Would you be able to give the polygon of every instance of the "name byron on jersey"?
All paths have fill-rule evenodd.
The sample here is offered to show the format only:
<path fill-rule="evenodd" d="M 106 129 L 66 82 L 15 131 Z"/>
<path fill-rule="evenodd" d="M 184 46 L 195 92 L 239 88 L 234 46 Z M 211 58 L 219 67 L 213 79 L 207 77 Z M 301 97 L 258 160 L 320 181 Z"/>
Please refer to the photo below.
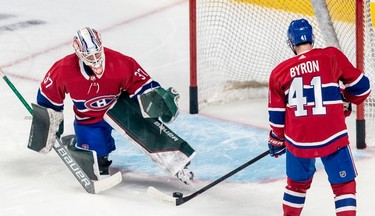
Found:
<path fill-rule="evenodd" d="M 270 125 L 275 135 L 281 138 L 285 138 L 288 149 L 296 156 L 309 158 L 314 157 L 323 157 L 335 151 L 340 148 L 349 144 L 347 129 L 343 109 L 343 103 L 340 86 L 340 80 L 345 86 L 343 93 L 348 101 L 357 104 L 361 103 L 370 93 L 370 87 L 368 78 L 360 71 L 353 66 L 342 52 L 335 48 L 330 47 L 323 49 L 314 49 L 296 56 L 281 63 L 271 72 L 269 83 L 270 87 L 268 108 Z"/>

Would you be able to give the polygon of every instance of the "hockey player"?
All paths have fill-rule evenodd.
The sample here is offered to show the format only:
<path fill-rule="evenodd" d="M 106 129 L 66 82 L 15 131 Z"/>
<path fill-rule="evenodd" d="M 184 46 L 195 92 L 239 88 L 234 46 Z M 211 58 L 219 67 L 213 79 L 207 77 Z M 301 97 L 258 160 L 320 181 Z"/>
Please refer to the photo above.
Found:
<path fill-rule="evenodd" d="M 293 216 L 300 215 L 305 202 L 306 191 L 310 188 L 315 170 L 315 158 L 320 158 L 323 164 L 333 191 L 336 211 L 337 216 L 351 216 L 356 215 L 356 183 L 355 178 L 357 174 L 349 145 L 348 133 L 345 118 L 350 112 L 350 106 L 344 106 L 350 103 L 359 104 L 364 101 L 370 92 L 369 79 L 360 71 L 353 66 L 342 52 L 335 47 L 319 48 L 313 48 L 314 39 L 312 27 L 306 19 L 299 19 L 291 22 L 287 32 L 289 46 L 296 55 L 275 67 L 269 78 L 269 102 L 268 107 L 271 130 L 268 143 L 270 155 L 276 157 L 286 152 L 286 164 L 287 184 L 283 199 L 283 207 L 284 215 Z M 346 86 L 340 90 L 340 85 Z"/>
<path fill-rule="evenodd" d="M 143 121 L 159 122 L 158 118 L 165 123 L 171 122 L 178 116 L 178 107 L 177 102 L 179 95 L 173 88 L 163 89 L 158 82 L 152 79 L 144 69 L 132 58 L 103 46 L 100 34 L 94 29 L 87 27 L 77 31 L 73 39 L 73 45 L 75 52 L 57 61 L 46 74 L 37 93 L 37 105 L 56 113 L 63 113 L 65 94 L 69 94 L 73 102 L 73 108 L 75 115 L 74 127 L 75 136 L 62 137 L 63 143 L 67 145 L 75 159 L 87 173 L 91 179 L 96 180 L 109 173 L 109 167 L 112 162 L 109 158 L 109 154 L 116 149 L 115 143 L 111 133 L 114 127 L 127 129 L 129 125 L 115 125 L 123 123 L 124 115 L 133 115 L 131 126 L 136 125 L 143 126 L 137 129 L 147 134 L 138 134 L 133 131 L 129 134 L 142 146 L 147 149 L 150 156 L 162 147 L 164 151 L 175 150 L 172 155 L 158 155 L 156 162 L 167 171 L 176 176 L 185 183 L 189 184 L 193 178 L 193 173 L 186 167 L 194 155 L 194 151 L 186 142 L 184 149 L 189 149 L 188 154 L 180 154 L 179 148 L 167 148 L 152 142 L 156 140 L 167 140 L 161 136 L 170 137 L 161 133 L 157 125 L 143 123 Z M 53 117 L 49 119 L 53 125 L 48 133 L 54 136 L 57 130 L 56 123 L 60 123 L 62 119 L 58 121 Z M 103 119 L 111 107 L 117 115 L 109 122 Z M 46 143 L 41 152 L 47 152 L 53 147 L 53 141 Z M 32 131 L 30 138 L 45 135 L 38 131 Z M 157 127 L 158 133 L 149 133 L 150 127 Z M 139 143 L 144 140 L 151 140 L 151 143 Z M 146 135 L 152 139 L 141 139 Z M 38 121 L 38 117 L 34 116 L 35 121 Z M 32 143 L 30 148 L 35 148 Z"/>

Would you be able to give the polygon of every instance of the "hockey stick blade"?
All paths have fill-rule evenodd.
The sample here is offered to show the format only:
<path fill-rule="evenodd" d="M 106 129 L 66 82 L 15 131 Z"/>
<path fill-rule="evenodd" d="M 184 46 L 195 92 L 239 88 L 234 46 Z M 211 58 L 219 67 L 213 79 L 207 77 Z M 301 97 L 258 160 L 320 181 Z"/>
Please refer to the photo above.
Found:
<path fill-rule="evenodd" d="M 176 198 L 168 195 L 160 191 L 154 187 L 150 186 L 147 190 L 148 195 L 154 199 L 158 200 L 167 204 L 168 204 L 172 205 L 177 206 L 177 199 L 183 199 L 181 198 Z"/>
<path fill-rule="evenodd" d="M 122 182 L 122 176 L 121 172 L 118 172 L 114 174 L 101 180 L 96 181 L 92 181 L 94 186 L 94 193 L 96 194 L 111 188 L 117 185 Z"/>
<path fill-rule="evenodd" d="M 170 205 L 177 206 L 181 205 L 190 200 L 199 194 L 200 194 L 200 191 L 198 191 L 190 195 L 183 197 L 174 197 L 166 194 L 162 192 L 154 187 L 150 186 L 149 188 L 148 186 L 147 192 L 150 197 L 156 200 L 158 200 L 165 203 Z"/>
<path fill-rule="evenodd" d="M 88 193 L 95 194 L 101 192 L 110 188 L 118 184 L 122 181 L 122 176 L 121 172 L 118 172 L 101 180 L 91 180 L 84 171 L 78 164 L 70 153 L 66 148 L 61 142 L 61 140 L 57 138 L 57 141 L 53 147 L 53 148 L 62 160 L 66 166 L 77 180 Z"/>
<path fill-rule="evenodd" d="M 240 166 L 218 179 L 214 181 L 197 191 L 187 196 L 183 197 L 176 197 L 170 196 L 166 194 L 151 186 L 148 188 L 147 192 L 149 196 L 157 200 L 170 204 L 177 206 L 181 205 L 192 199 L 197 196 L 203 193 L 221 182 L 237 173 L 243 169 L 254 163 L 264 157 L 268 155 L 269 155 L 269 151 L 267 149 L 266 151 Z"/>

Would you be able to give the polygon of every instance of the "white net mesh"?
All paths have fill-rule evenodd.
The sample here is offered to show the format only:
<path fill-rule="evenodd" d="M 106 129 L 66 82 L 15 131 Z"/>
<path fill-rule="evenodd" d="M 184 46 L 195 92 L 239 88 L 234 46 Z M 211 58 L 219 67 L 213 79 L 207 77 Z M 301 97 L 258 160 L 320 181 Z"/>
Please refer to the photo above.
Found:
<path fill-rule="evenodd" d="M 266 97 L 268 77 L 272 69 L 279 63 L 294 55 L 286 43 L 286 32 L 291 20 L 303 18 L 307 19 L 314 28 L 315 42 L 314 47 L 326 47 L 325 37 L 319 25 L 310 0 L 287 0 L 283 1 L 265 0 L 197 0 L 197 37 L 198 103 L 200 107 L 212 103 L 222 103 L 254 97 Z M 348 57 L 352 63 L 356 66 L 355 19 L 355 1 L 327 0 L 326 2 L 339 43 L 340 48 Z M 365 72 L 374 86 L 375 63 L 374 30 L 372 26 L 369 6 L 371 1 L 365 0 Z M 369 127 L 375 124 L 374 96 L 369 97 L 365 104 L 366 122 Z"/>
<path fill-rule="evenodd" d="M 324 47 L 328 45 L 325 40 L 327 35 L 323 34 L 310 0 L 287 0 L 283 1 L 263 0 L 197 0 L 197 37 L 198 103 L 201 108 L 210 103 L 222 103 L 254 97 L 266 97 L 268 77 L 272 69 L 283 60 L 294 55 L 286 44 L 286 32 L 291 20 L 303 18 L 307 19 L 314 28 L 315 42 L 314 47 Z M 340 48 L 348 57 L 352 63 L 356 66 L 355 17 L 355 1 L 326 0 L 326 2 Z M 371 80 L 373 87 L 375 78 L 375 46 L 374 42 L 375 34 L 371 22 L 369 0 L 365 0 L 365 67 L 365 73 Z M 369 135 L 375 124 L 374 95 L 365 102 L 366 127 Z"/>

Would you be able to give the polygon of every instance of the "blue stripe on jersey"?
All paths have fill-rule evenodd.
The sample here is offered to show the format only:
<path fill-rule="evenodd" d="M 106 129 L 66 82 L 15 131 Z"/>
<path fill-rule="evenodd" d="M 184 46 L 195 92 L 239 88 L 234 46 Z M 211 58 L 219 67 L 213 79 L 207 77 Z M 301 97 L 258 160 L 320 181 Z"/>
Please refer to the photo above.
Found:
<path fill-rule="evenodd" d="M 279 125 L 284 125 L 285 121 L 285 109 L 284 111 L 280 111 L 271 110 L 267 111 L 269 112 L 269 120 L 272 124 Z"/>
<path fill-rule="evenodd" d="M 349 94 L 356 95 L 361 95 L 368 91 L 370 89 L 370 85 L 366 77 L 362 76 L 360 80 L 355 84 L 351 86 L 346 86 L 345 91 L 349 93 Z"/>
<path fill-rule="evenodd" d="M 145 83 L 139 90 L 138 89 L 134 95 L 131 95 L 132 98 L 138 96 L 136 95 L 140 95 L 147 90 L 152 89 L 158 87 L 160 87 L 160 84 L 157 82 L 153 80 L 151 82 Z"/>
<path fill-rule="evenodd" d="M 47 98 L 41 93 L 40 89 L 39 88 L 37 95 L 37 103 L 42 106 L 48 108 L 50 108 L 57 111 L 62 111 L 64 109 L 64 105 L 59 106 L 54 104 Z"/>
<path fill-rule="evenodd" d="M 327 146 L 336 141 L 342 138 L 349 135 L 348 134 L 347 132 L 344 133 L 340 134 L 337 136 L 325 141 L 326 142 L 319 141 L 321 142 L 313 142 L 317 144 L 312 145 L 309 143 L 311 145 L 303 145 L 303 143 L 299 144 L 292 140 L 287 136 L 286 135 L 285 141 L 289 143 L 297 148 L 306 149 L 321 148 Z"/>
<path fill-rule="evenodd" d="M 286 193 L 284 193 L 284 195 L 283 200 L 294 204 L 300 204 L 300 205 L 305 203 L 305 197 L 296 196 Z"/>
<path fill-rule="evenodd" d="M 75 106 L 77 109 L 78 110 L 83 111 L 87 110 L 87 107 L 85 105 L 85 101 L 83 101 L 71 100 L 73 101 Z"/>
<path fill-rule="evenodd" d="M 323 86 L 322 89 L 322 98 L 323 102 L 336 101 L 341 101 L 341 95 L 340 90 L 338 86 Z M 316 100 L 314 90 L 314 88 L 304 88 L 303 91 L 303 96 L 306 97 L 307 103 L 310 103 L 315 101 Z M 287 101 L 288 101 L 289 93 L 286 96 Z"/>
<path fill-rule="evenodd" d="M 335 201 L 335 207 L 336 209 L 344 207 L 354 206 L 355 208 L 356 204 L 356 199 L 352 197 L 347 197 L 349 198 L 346 198 L 338 200 Z"/>

